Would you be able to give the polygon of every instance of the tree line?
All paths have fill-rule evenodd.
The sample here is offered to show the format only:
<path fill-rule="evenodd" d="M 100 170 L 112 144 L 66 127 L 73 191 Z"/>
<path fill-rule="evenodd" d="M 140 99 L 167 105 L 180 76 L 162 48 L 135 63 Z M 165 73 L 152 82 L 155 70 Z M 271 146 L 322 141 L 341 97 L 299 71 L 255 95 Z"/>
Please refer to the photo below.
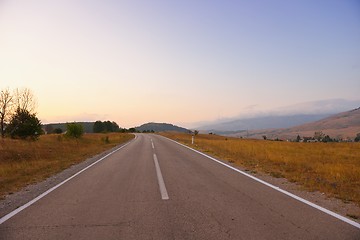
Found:
<path fill-rule="evenodd" d="M 42 134 L 44 133 L 41 122 L 37 117 L 35 111 L 37 104 L 35 96 L 30 89 L 26 88 L 21 89 L 17 88 L 12 91 L 8 88 L 0 90 L 0 129 L 1 137 L 4 138 L 8 136 L 12 138 L 30 139 L 35 140 Z M 93 132 L 97 133 L 108 132 L 126 132 L 129 130 L 121 129 L 117 123 L 113 121 L 96 121 L 93 126 Z M 66 135 L 72 138 L 79 138 L 85 133 L 83 124 L 73 122 L 75 123 L 66 123 L 64 131 Z M 63 133 L 63 129 L 59 128 L 53 129 L 51 125 L 47 125 L 45 128 L 47 133 L 56 133 L 58 134 Z"/>
<path fill-rule="evenodd" d="M 96 133 L 113 132 L 118 132 L 120 131 L 120 127 L 119 126 L 116 122 L 107 121 L 101 122 L 103 121 L 96 121 L 94 124 L 93 128 L 93 132 Z"/>

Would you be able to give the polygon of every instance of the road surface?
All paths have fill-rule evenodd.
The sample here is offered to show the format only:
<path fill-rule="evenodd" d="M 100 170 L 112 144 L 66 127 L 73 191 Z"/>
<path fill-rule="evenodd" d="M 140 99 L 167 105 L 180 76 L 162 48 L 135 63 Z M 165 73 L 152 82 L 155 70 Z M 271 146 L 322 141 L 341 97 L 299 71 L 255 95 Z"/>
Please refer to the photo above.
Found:
<path fill-rule="evenodd" d="M 137 138 L 121 149 L 76 176 L 31 205 L 4 222 L 0 226 L 0 239 L 167 239 L 298 239 L 360 239 L 360 229 L 268 187 L 161 136 L 146 134 L 137 134 Z"/>

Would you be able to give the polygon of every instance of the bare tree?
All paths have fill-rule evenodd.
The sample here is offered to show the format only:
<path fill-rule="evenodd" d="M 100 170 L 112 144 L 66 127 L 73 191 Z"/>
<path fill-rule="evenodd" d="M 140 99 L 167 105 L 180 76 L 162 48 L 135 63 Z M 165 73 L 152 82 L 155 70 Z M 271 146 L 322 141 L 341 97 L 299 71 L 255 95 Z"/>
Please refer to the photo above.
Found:
<path fill-rule="evenodd" d="M 0 125 L 1 135 L 3 139 L 5 136 L 5 124 L 8 120 L 11 114 L 12 108 L 14 101 L 13 95 L 11 93 L 9 89 L 5 89 L 0 91 Z"/>
<path fill-rule="evenodd" d="M 19 108 L 21 109 L 19 110 L 26 110 L 30 113 L 35 113 L 36 105 L 37 105 L 36 101 L 35 96 L 29 88 L 18 89 L 18 88 L 14 90 L 15 109 L 15 110 Z"/>

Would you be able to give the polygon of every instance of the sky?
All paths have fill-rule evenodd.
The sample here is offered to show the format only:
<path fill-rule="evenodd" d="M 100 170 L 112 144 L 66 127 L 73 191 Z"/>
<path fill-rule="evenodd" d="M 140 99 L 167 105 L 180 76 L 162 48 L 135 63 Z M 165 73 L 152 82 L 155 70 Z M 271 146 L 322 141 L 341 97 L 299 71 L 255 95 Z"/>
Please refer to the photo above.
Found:
<path fill-rule="evenodd" d="M 64 0 L 59 1 L 37 0 L 0 0 L 0 89 L 30 88 L 36 97 L 38 105 L 37 114 L 43 123 L 59 122 L 107 120 L 115 121 L 122 127 L 128 128 L 148 122 L 167 122 L 189 127 L 196 122 L 239 116 L 249 111 L 264 111 L 298 103 L 328 99 L 339 99 L 360 100 L 360 0 L 269 0 L 227 1 L 197 0 L 166 1 Z"/>

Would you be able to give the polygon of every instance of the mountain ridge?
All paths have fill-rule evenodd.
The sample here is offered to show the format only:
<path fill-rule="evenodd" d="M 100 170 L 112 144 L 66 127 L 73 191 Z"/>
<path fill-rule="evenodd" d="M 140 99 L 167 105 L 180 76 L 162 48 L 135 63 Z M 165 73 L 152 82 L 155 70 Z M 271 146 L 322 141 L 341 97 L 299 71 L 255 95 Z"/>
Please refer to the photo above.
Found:
<path fill-rule="evenodd" d="M 314 136 L 314 132 L 322 131 L 324 134 L 328 135 L 333 138 L 344 139 L 354 139 L 357 133 L 360 133 L 360 108 L 356 108 L 349 111 L 343 112 L 329 116 L 329 117 L 312 122 L 303 124 L 296 126 L 288 128 L 268 129 L 262 129 L 243 132 L 231 133 L 226 135 L 239 137 L 243 137 L 262 138 L 262 136 L 266 136 L 273 139 L 277 138 L 284 139 L 294 139 L 298 135 L 302 137 L 310 137 Z"/>
<path fill-rule="evenodd" d="M 267 111 L 244 111 L 241 116 L 207 122 L 198 123 L 197 129 L 204 131 L 217 133 L 222 132 L 265 129 L 276 128 L 287 128 L 323 119 L 332 115 L 343 112 L 356 108 L 360 105 L 360 100 L 334 99 L 323 100 L 304 102 L 282 107 L 280 107 Z"/>

